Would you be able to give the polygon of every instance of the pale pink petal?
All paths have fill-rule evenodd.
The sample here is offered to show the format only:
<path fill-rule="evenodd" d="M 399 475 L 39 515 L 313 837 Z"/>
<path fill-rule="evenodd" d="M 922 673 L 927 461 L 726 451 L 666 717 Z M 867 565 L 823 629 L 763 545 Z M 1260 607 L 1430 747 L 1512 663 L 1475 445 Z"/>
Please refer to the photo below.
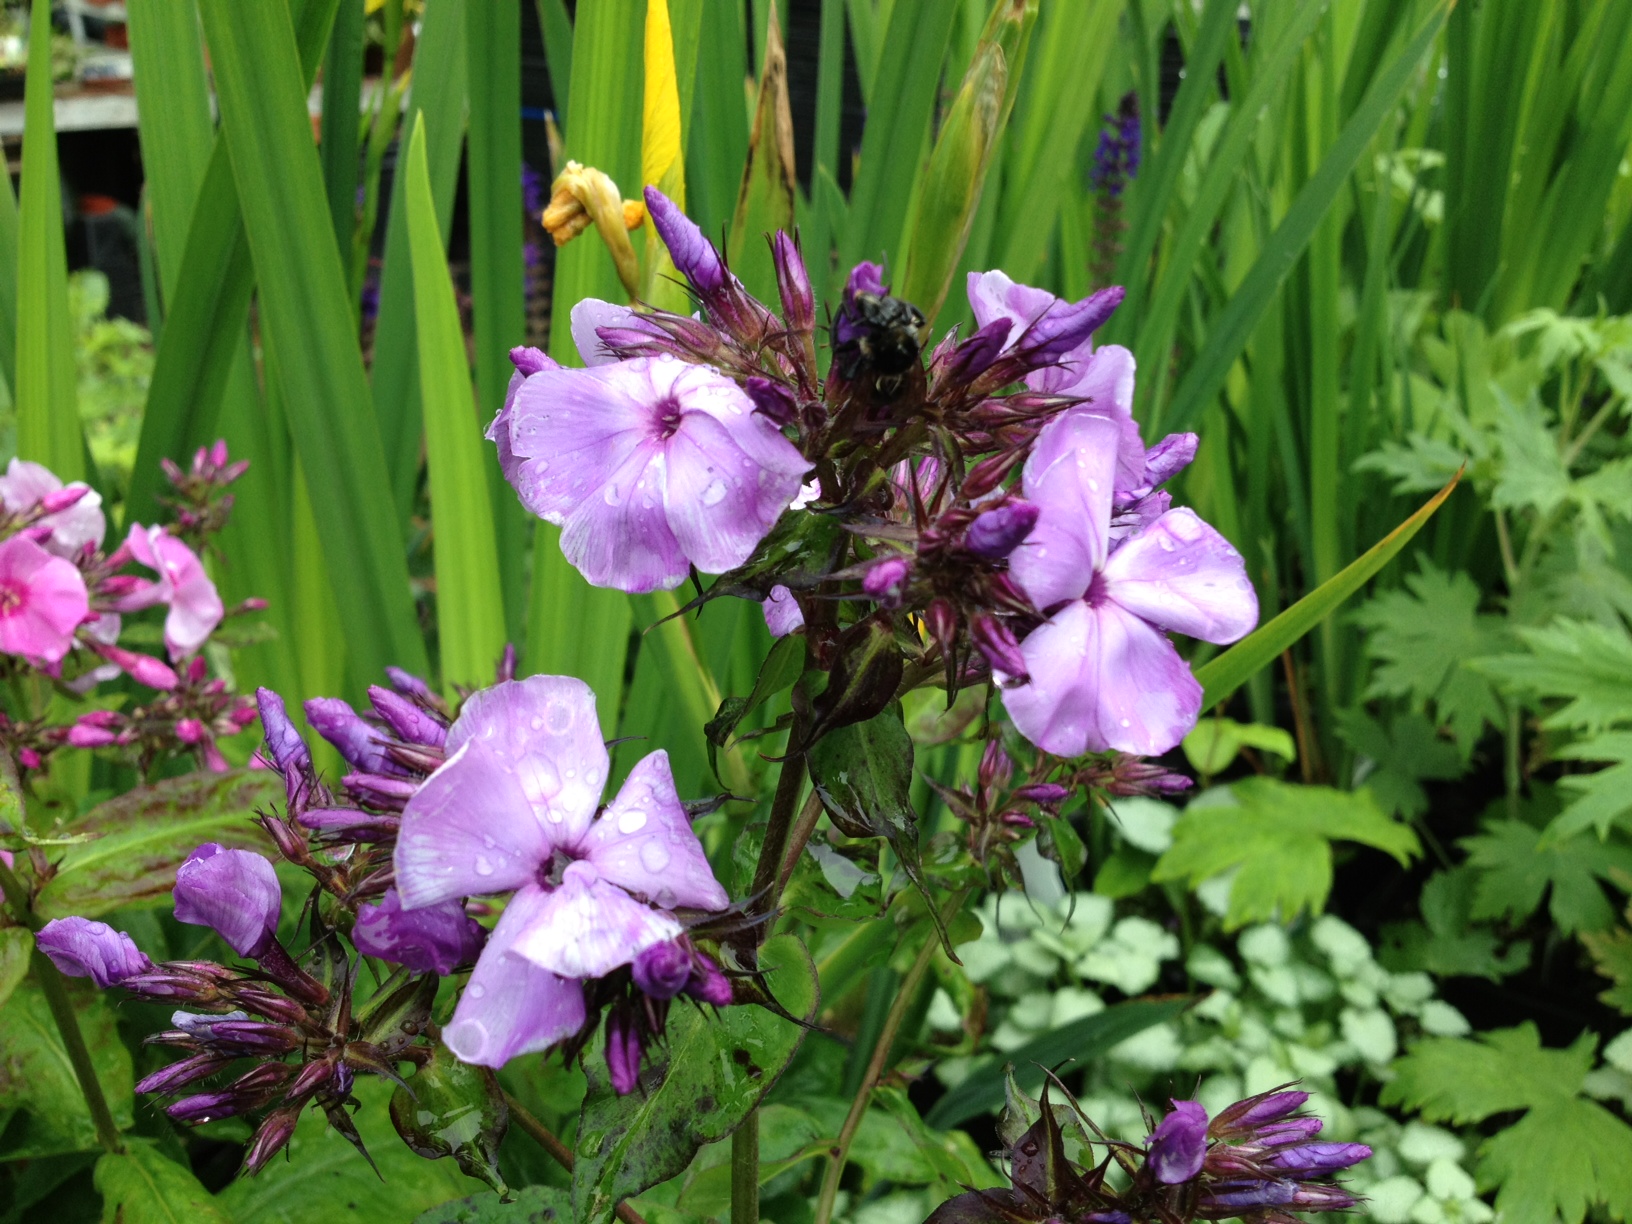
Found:
<path fill-rule="evenodd" d="M 1106 554 L 1119 430 L 1116 423 L 1098 415 L 1072 410 L 1054 419 L 1040 431 L 1023 471 L 1024 498 L 1040 507 L 1038 519 L 1029 536 L 1010 556 L 1011 572 L 1039 610 L 1083 595 Z"/>
<path fill-rule="evenodd" d="M 1171 509 L 1112 553 L 1104 568 L 1105 597 L 1157 626 L 1217 644 L 1232 642 L 1247 634 L 1257 623 L 1258 603 L 1239 553 L 1218 532 L 1187 508 Z"/>
<path fill-rule="evenodd" d="M 578 302 L 571 310 L 571 330 L 574 342 L 585 365 L 593 367 L 614 362 L 619 359 L 609 351 L 596 333 L 598 328 L 605 327 L 627 328 L 635 324 L 637 314 L 628 307 L 598 299 L 587 298 Z"/>
<path fill-rule="evenodd" d="M 705 573 L 723 573 L 745 562 L 798 491 L 804 463 L 799 459 L 799 471 L 778 476 L 749 458 L 737 444 L 754 422 L 742 421 L 736 434 L 709 415 L 687 412 L 681 427 L 669 441 L 665 499 L 669 527 L 687 559 Z"/>
<path fill-rule="evenodd" d="M 0 478 L 0 502 L 9 513 L 18 514 L 33 508 L 47 495 L 61 490 L 64 486 L 60 478 L 43 465 L 13 457 L 9 462 L 4 476 Z"/>
<path fill-rule="evenodd" d="M 540 968 L 511 951 L 518 935 L 535 923 L 546 896 L 536 885 L 519 890 L 505 910 L 481 954 L 450 1021 L 442 1029 L 442 1041 L 463 1062 L 497 1068 L 519 1055 L 541 1051 L 581 1029 L 586 1015 L 582 986 Z"/>
<path fill-rule="evenodd" d="M 565 676 L 535 675 L 519 681 L 507 681 L 471 695 L 448 732 L 446 746 L 451 753 L 469 742 L 480 742 L 490 755 L 485 757 L 500 774 L 513 782 L 551 846 L 574 846 L 589 828 L 606 781 L 609 760 L 598 720 L 595 695 L 584 681 Z"/>
<path fill-rule="evenodd" d="M 1143 755 L 1159 755 L 1174 748 L 1193 727 L 1200 710 L 1201 687 L 1165 636 L 1146 622 L 1110 602 L 1093 609 L 1080 600 L 1069 605 L 1020 643 L 1031 678 L 1028 683 L 1003 690 L 1002 700 L 1017 729 L 1035 745 L 1058 756 L 1071 757 L 1090 751 L 1118 750 Z"/>
<path fill-rule="evenodd" d="M 637 594 L 680 585 L 689 572 L 689 562 L 671 527 L 666 512 L 667 460 L 661 441 L 644 442 L 564 521 L 560 544 L 564 556 L 592 584 Z"/>
<path fill-rule="evenodd" d="M 726 909 L 730 899 L 715 877 L 677 794 L 667 752 L 659 749 L 637 762 L 617 795 L 580 844 L 579 853 L 596 868 L 602 878 L 644 897 L 664 910 L 680 906 L 711 910 Z"/>
<path fill-rule="evenodd" d="M 539 865 L 547 861 L 553 847 L 525 792 L 506 761 L 483 739 L 469 741 L 435 772 L 407 802 L 394 855 L 396 886 L 404 909 L 413 910 L 461 897 L 502 892 L 534 881 Z"/>
<path fill-rule="evenodd" d="M 65 487 L 86 489 L 79 501 L 66 509 L 40 518 L 36 524 L 50 529 L 51 535 L 42 543 L 48 551 L 63 557 L 74 557 L 87 544 L 100 545 L 105 535 L 106 525 L 101 496 L 79 481 Z M 31 510 L 47 496 L 65 488 L 64 484 L 52 471 L 40 464 L 14 458 L 9 463 L 5 475 L 0 477 L 0 502 L 9 513 L 18 514 Z"/>
<path fill-rule="evenodd" d="M 518 389 L 509 415 L 511 466 L 504 473 L 525 506 L 536 515 L 558 525 L 586 499 L 594 499 L 640 444 L 658 432 L 652 407 L 658 398 L 646 369 L 651 363 L 641 359 L 586 369 L 544 369 L 526 379 Z"/>
<path fill-rule="evenodd" d="M 580 860 L 567 866 L 560 886 L 549 892 L 526 928 L 515 937 L 514 953 L 559 976 L 580 979 L 600 977 L 630 962 L 645 948 L 678 937 L 683 930 L 673 916 L 640 903 L 618 886 L 600 878 L 593 864 Z"/>
<path fill-rule="evenodd" d="M 170 608 L 165 625 L 165 639 L 172 658 L 179 658 L 199 650 L 224 617 L 224 607 L 216 588 L 200 560 L 185 543 L 167 534 L 154 537 L 153 545 L 162 566 L 162 572 L 170 588 Z"/>

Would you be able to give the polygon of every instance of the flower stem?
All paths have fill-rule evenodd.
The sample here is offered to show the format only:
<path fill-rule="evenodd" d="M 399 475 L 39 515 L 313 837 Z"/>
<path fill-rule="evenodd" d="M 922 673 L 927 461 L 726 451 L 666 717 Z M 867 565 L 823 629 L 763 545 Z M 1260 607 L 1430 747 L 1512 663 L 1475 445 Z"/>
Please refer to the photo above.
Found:
<path fill-rule="evenodd" d="M 862 1082 L 831 1151 L 831 1160 L 825 1172 L 813 1224 L 829 1224 L 848 1152 L 867 1109 L 873 1091 L 882 1077 L 888 1057 L 906 1013 L 915 998 L 939 943 L 934 930 L 927 931 L 925 942 L 900 986 L 876 1043 Z M 949 926 L 971 891 L 965 887 L 951 896 L 942 911 L 942 926 Z"/>
<path fill-rule="evenodd" d="M 574 1166 L 574 1157 L 572 1151 L 540 1121 L 534 1116 L 509 1092 L 504 1092 L 503 1096 L 511 1117 L 529 1137 L 533 1140 L 566 1171 L 572 1173 Z M 615 1215 L 626 1224 L 646 1224 L 645 1220 L 625 1201 L 617 1205 Z"/>
<path fill-rule="evenodd" d="M 748 902 L 749 914 L 756 917 L 773 913 L 780 895 L 779 881 L 805 773 L 805 757 L 798 747 L 804 737 L 803 721 L 796 714 L 790 727 L 787 754 L 783 759 Z M 756 940 L 761 942 L 769 930 L 769 923 L 757 926 Z"/>
<path fill-rule="evenodd" d="M 120 1133 L 101 1087 L 63 978 L 53 963 L 36 947 L 32 952 L 31 967 L 61 1037 L 64 1049 L 79 1085 L 101 1145 L 109 1152 L 121 1153 L 123 1149 Z M 38 930 L 42 924 L 32 911 L 29 892 L 9 866 L 0 858 L 0 887 L 18 923 L 31 930 Z"/>
<path fill-rule="evenodd" d="M 759 1224 L 759 1138 L 757 1108 L 750 1112 L 745 1120 L 731 1135 L 732 1176 L 731 1181 L 731 1224 Z"/>

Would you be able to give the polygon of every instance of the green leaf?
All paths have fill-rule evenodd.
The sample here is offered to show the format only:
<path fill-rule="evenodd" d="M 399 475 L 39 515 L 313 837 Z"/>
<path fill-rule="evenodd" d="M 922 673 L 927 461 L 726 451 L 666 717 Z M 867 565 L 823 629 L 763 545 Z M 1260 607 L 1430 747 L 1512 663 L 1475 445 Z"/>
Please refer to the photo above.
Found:
<path fill-rule="evenodd" d="M 127 1136 L 123 1153 L 105 1153 L 97 1162 L 94 1174 L 95 1189 L 103 1196 L 103 1224 L 228 1224 L 229 1218 L 189 1169 L 161 1153 L 151 1140 Z"/>
<path fill-rule="evenodd" d="M 1553 755 L 1558 758 L 1606 763 L 1606 768 L 1590 773 L 1566 775 L 1559 779 L 1560 788 L 1575 796 L 1549 827 L 1546 835 L 1549 841 L 1565 838 L 1591 827 L 1602 838 L 1632 810 L 1632 731 L 1605 734 L 1555 750 Z"/>
<path fill-rule="evenodd" d="M 1244 639 L 1196 670 L 1195 675 L 1204 688 L 1203 708 L 1209 708 L 1228 698 L 1243 684 L 1329 616 L 1403 549 L 1457 486 L 1455 478 L 1434 497 L 1359 558 Z"/>
<path fill-rule="evenodd" d="M 449 1202 L 424 1212 L 415 1218 L 413 1224 L 575 1224 L 570 1199 L 566 1192 L 552 1187 L 535 1185 L 517 1191 L 507 1199 L 492 1191 Z"/>
<path fill-rule="evenodd" d="M 357 688 L 393 664 L 418 672 L 426 671 L 426 653 L 414 610 L 404 549 L 394 510 L 382 494 L 389 484 L 361 353 L 355 341 L 346 280 L 334 239 L 312 134 L 295 31 L 283 5 L 210 0 L 201 6 L 225 134 L 257 280 L 261 323 L 317 519 L 323 526 L 323 552 L 346 640 L 350 676 Z"/>
<path fill-rule="evenodd" d="M 1296 747 L 1291 735 L 1282 728 L 1257 724 L 1243 724 L 1230 719 L 1216 717 L 1202 719 L 1183 741 L 1182 746 L 1187 759 L 1198 772 L 1209 775 L 1220 773 L 1232 763 L 1244 747 L 1272 753 L 1289 762 L 1296 759 Z"/>
<path fill-rule="evenodd" d="M 1522 941 L 1499 953 L 1498 937 L 1488 929 L 1474 926 L 1472 912 L 1479 873 L 1465 864 L 1452 870 L 1436 872 L 1425 884 L 1418 900 L 1423 922 L 1394 924 L 1383 929 L 1388 948 L 1381 958 L 1391 971 L 1425 971 L 1439 976 L 1474 976 L 1496 981 L 1524 969 L 1529 964 L 1529 944 Z"/>
<path fill-rule="evenodd" d="M 26 1118 L 9 1121 L 0 1150 L 0 1162 L 100 1148 L 97 1133 L 43 992 L 33 980 L 26 980 L 16 987 L 0 1015 L 0 1118 L 25 1110 Z M 66 986 L 99 1081 L 116 1122 L 123 1130 L 132 1124 L 133 1076 L 130 1054 L 118 1036 L 115 1014 L 102 994 L 87 982 L 67 981 Z"/>
<path fill-rule="evenodd" d="M 978 1062 L 965 1079 L 936 1102 L 924 1119 L 928 1125 L 942 1130 L 1000 1108 L 1005 1103 L 1005 1066 L 1011 1064 L 1014 1081 L 1035 1092 L 1044 1080 L 1044 1068 L 1052 1068 L 1068 1059 L 1084 1066 L 1105 1055 L 1115 1045 L 1155 1025 L 1175 1020 L 1190 1003 L 1189 999 L 1123 1002 L 1074 1021 L 1035 1038 L 1002 1057 L 990 1056 Z"/>
<path fill-rule="evenodd" d="M 1599 995 L 1600 1000 L 1627 1015 L 1632 1015 L 1632 930 L 1620 926 L 1616 930 L 1601 932 L 1583 932 L 1580 937 L 1594 961 L 1597 972 L 1612 981 L 1613 985 Z"/>
<path fill-rule="evenodd" d="M 70 827 L 75 834 L 91 834 L 95 839 L 70 846 L 36 901 L 35 911 L 44 919 L 79 915 L 95 919 L 125 906 L 159 903 L 168 897 L 178 867 L 199 844 L 213 841 L 231 847 L 267 850 L 268 838 L 252 820 L 255 810 L 282 797 L 282 784 L 275 774 L 262 770 L 240 770 L 222 774 L 195 773 L 137 788 L 96 807 Z"/>
<path fill-rule="evenodd" d="M 1632 1214 L 1632 1165 L 1624 1157 L 1632 1148 L 1632 1127 L 1580 1093 L 1593 1064 L 1596 1036 L 1586 1033 L 1568 1049 L 1542 1048 L 1535 1025 L 1528 1024 L 1483 1034 L 1476 1040 L 1437 1038 L 1423 1040 L 1394 1065 L 1395 1078 L 1383 1087 L 1382 1102 L 1420 1110 L 1425 1120 L 1472 1124 L 1496 1114 L 1525 1111 L 1521 1119 L 1482 1144 L 1477 1174 L 1484 1187 L 1497 1187 L 1496 1211 L 1516 1222 L 1560 1219 L 1566 1224 L 1580 1224 L 1590 1207 L 1601 1207 L 1618 1220 Z"/>
<path fill-rule="evenodd" d="M 1376 665 L 1366 697 L 1404 697 L 1415 712 L 1434 711 L 1438 723 L 1450 726 L 1457 742 L 1469 750 L 1487 726 L 1502 726 L 1504 711 L 1486 675 L 1467 666 L 1470 661 L 1499 651 L 1506 641 L 1503 618 L 1478 612 L 1482 592 L 1465 572 L 1446 573 L 1425 559 L 1419 573 L 1406 577 L 1404 588 L 1384 592 L 1367 601 L 1357 612 L 1354 620 L 1366 631 L 1365 648 Z"/>
<path fill-rule="evenodd" d="M 407 151 L 405 199 L 414 279 L 416 325 L 432 508 L 436 515 L 435 548 L 438 635 L 444 687 L 451 695 L 457 685 L 483 685 L 491 675 L 505 642 L 504 604 L 499 579 L 499 555 L 484 464 L 483 443 L 475 413 L 459 311 L 441 239 L 427 166 L 424 115 L 417 116 Z"/>
<path fill-rule="evenodd" d="M 411 1150 L 428 1160 L 451 1156 L 467 1175 L 478 1178 L 502 1193 L 507 1189 L 498 1168 L 498 1148 L 508 1125 L 508 1109 L 493 1070 L 459 1062 L 445 1046 L 437 1045 L 430 1062 L 417 1070 L 409 1081 L 397 1086 L 390 1100 L 390 1118 L 399 1135 Z"/>
<path fill-rule="evenodd" d="M 1480 872 L 1472 914 L 1475 919 L 1499 918 L 1521 923 L 1537 909 L 1547 894 L 1551 917 L 1562 933 L 1602 930 L 1612 924 L 1615 914 L 1598 881 L 1611 879 L 1614 870 L 1632 871 L 1632 848 L 1619 841 L 1605 843 L 1583 833 L 1558 839 L 1523 820 L 1505 819 L 1487 822 L 1482 832 L 1458 843 L 1468 852 L 1468 863 Z"/>
<path fill-rule="evenodd" d="M 1423 780 L 1453 781 L 1466 772 L 1466 761 L 1458 746 L 1437 734 L 1435 727 L 1421 714 L 1407 713 L 1396 715 L 1386 725 L 1368 715 L 1363 708 L 1336 711 L 1335 720 L 1340 735 L 1363 760 L 1358 764 L 1368 772 L 1358 775 L 1386 811 L 1411 820 L 1429 810 L 1428 795 L 1420 784 Z"/>
<path fill-rule="evenodd" d="M 1191 886 L 1236 868 L 1224 925 L 1231 930 L 1253 922 L 1278 919 L 1289 923 L 1300 911 L 1320 912 L 1332 885 L 1332 840 L 1354 841 L 1386 852 L 1405 865 L 1421 850 L 1412 828 L 1388 818 L 1368 791 L 1347 792 L 1256 777 L 1230 786 L 1227 802 L 1189 807 L 1174 828 L 1174 844 L 1159 860 L 1152 874 L 1153 881 L 1185 881 Z"/>
<path fill-rule="evenodd" d="M 1565 702 L 1542 722 L 1544 727 L 1598 731 L 1632 720 L 1632 637 L 1620 626 L 1560 618 L 1548 627 L 1517 630 L 1528 649 L 1527 653 L 1504 655 L 1480 662 L 1480 670 L 1495 678 L 1502 687 L 1537 699 Z"/>
<path fill-rule="evenodd" d="M 578 1131 L 572 1196 L 577 1224 L 603 1224 L 611 1219 L 618 1203 L 684 1171 L 700 1146 L 727 1138 L 772 1087 L 797 1050 L 804 1028 L 757 1005 L 736 1005 L 711 1014 L 687 1005 L 670 1010 L 666 1063 L 644 1074 L 639 1090 L 621 1098 L 612 1090 L 603 1058 L 585 1057 L 589 1086 Z M 818 998 L 815 970 L 801 942 L 782 934 L 769 939 L 759 952 L 764 987 L 789 1014 L 807 1019 L 815 1015 Z"/>
<path fill-rule="evenodd" d="M 234 1224 L 332 1224 L 339 1218 L 359 1224 L 398 1224 L 442 1203 L 485 1190 L 481 1183 L 460 1173 L 451 1161 L 427 1161 L 411 1152 L 395 1134 L 388 1117 L 387 1101 L 393 1086 L 372 1076 L 360 1077 L 353 1092 L 359 1103 L 353 1118 L 378 1174 L 345 1138 L 330 1128 L 321 1109 L 307 1108 L 288 1147 L 289 1158 L 276 1160 L 253 1178 L 239 1178 L 220 1194 L 218 1201 Z"/>
<path fill-rule="evenodd" d="M 794 154 L 794 129 L 788 93 L 787 63 L 779 24 L 772 9 L 747 157 L 726 250 L 730 265 L 750 292 L 765 301 L 776 301 L 777 287 L 767 236 L 778 230 L 793 233 L 798 190 Z"/>
<path fill-rule="evenodd" d="M 1043 815 L 1039 817 L 1040 827 L 1037 843 L 1039 853 L 1057 864 L 1067 887 L 1072 887 L 1087 862 L 1087 851 L 1080 837 L 1067 818 Z"/>
<path fill-rule="evenodd" d="M 67 269 L 56 135 L 54 130 L 50 0 L 32 0 L 25 94 L 25 124 L 18 227 L 16 379 L 13 394 L 17 416 L 17 452 L 19 457 L 45 464 L 65 482 L 86 478 L 85 448 L 76 405 L 77 376 L 73 351 L 73 330 L 67 298 Z"/>
<path fill-rule="evenodd" d="M 322 128 L 319 143 L 330 213 L 339 251 L 350 251 L 358 224 L 357 193 L 360 169 L 361 93 L 364 67 L 365 29 L 365 5 L 363 0 L 342 0 L 335 17 L 322 70 Z"/>
<path fill-rule="evenodd" d="M 0 1007 L 2 1007 L 27 974 L 34 943 L 32 933 L 24 927 L 9 926 L 0 929 Z"/>

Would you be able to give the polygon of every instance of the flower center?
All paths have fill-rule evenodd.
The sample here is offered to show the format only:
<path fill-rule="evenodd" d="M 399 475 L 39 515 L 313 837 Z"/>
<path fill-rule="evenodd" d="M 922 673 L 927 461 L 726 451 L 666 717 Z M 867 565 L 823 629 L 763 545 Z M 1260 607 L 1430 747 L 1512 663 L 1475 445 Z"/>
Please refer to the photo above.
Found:
<path fill-rule="evenodd" d="M 25 602 L 24 591 L 12 583 L 0 583 L 0 618 L 8 617 L 16 613 Z"/>
<path fill-rule="evenodd" d="M 655 413 L 659 440 L 667 440 L 677 432 L 681 424 L 683 409 L 679 402 L 671 396 L 664 399 L 656 406 Z"/>
<path fill-rule="evenodd" d="M 1084 598 L 1090 607 L 1097 608 L 1108 600 L 1108 584 L 1102 571 L 1096 570 L 1092 576 Z"/>
<path fill-rule="evenodd" d="M 553 889 L 560 886 L 567 869 L 576 859 L 562 849 L 555 849 L 548 860 L 539 865 L 536 878 L 539 884 L 546 889 Z"/>

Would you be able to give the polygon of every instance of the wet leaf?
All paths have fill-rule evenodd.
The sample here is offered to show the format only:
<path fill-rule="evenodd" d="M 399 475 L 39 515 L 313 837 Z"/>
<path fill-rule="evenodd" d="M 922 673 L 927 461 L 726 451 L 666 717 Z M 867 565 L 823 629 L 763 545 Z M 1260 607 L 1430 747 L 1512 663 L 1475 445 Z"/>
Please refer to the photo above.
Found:
<path fill-rule="evenodd" d="M 530 1186 L 517 1192 L 509 1202 L 493 1191 L 452 1201 L 433 1208 L 415 1218 L 414 1224 L 574 1224 L 568 1192 L 547 1186 Z"/>
<path fill-rule="evenodd" d="M 103 1198 L 104 1220 L 124 1224 L 227 1224 L 228 1218 L 210 1193 L 187 1168 L 161 1153 L 151 1141 L 127 1136 L 124 1152 L 104 1154 L 96 1164 L 93 1183 Z"/>
<path fill-rule="evenodd" d="M 812 702 L 813 719 L 805 743 L 813 744 L 832 731 L 875 718 L 893 702 L 905 667 L 889 618 L 883 614 L 856 623 L 845 630 L 838 640 L 838 659 L 831 671 L 826 687 Z M 902 721 L 898 711 L 895 722 Z"/>
<path fill-rule="evenodd" d="M 41 891 L 34 908 L 43 919 L 76 915 L 96 918 L 121 908 L 164 901 L 173 887 L 176 869 L 199 844 L 214 841 L 226 846 L 271 852 L 270 841 L 252 819 L 256 807 L 269 807 L 282 796 L 282 780 L 272 771 L 245 769 L 221 774 L 197 773 L 141 787 L 98 806 L 70 826 L 74 834 L 95 834 L 94 840 L 68 847 L 54 876 Z"/>
<path fill-rule="evenodd" d="M 0 928 L 0 1006 L 3 1006 L 27 973 L 34 943 L 32 933 L 21 927 Z"/>
<path fill-rule="evenodd" d="M 643 1073 L 638 1090 L 622 1098 L 613 1093 L 603 1060 L 592 1054 L 586 1058 L 589 1087 L 578 1132 L 572 1197 L 578 1224 L 603 1224 L 611 1219 L 618 1203 L 684 1171 L 700 1147 L 726 1138 L 772 1087 L 800 1044 L 805 1029 L 761 1007 L 740 1004 L 715 1012 L 679 1005 L 669 1013 L 667 1060 Z M 759 952 L 764 987 L 791 1014 L 808 1018 L 815 1014 L 818 994 L 814 968 L 802 944 L 791 936 L 775 936 Z"/>
<path fill-rule="evenodd" d="M 498 1149 L 508 1126 L 509 1111 L 492 1070 L 459 1062 L 445 1047 L 438 1045 L 431 1060 L 406 1083 L 398 1086 L 390 1099 L 390 1117 L 398 1133 L 410 1149 L 427 1160 L 451 1156 L 467 1175 L 481 1179 L 501 1193 L 507 1189 L 498 1168 Z"/>

